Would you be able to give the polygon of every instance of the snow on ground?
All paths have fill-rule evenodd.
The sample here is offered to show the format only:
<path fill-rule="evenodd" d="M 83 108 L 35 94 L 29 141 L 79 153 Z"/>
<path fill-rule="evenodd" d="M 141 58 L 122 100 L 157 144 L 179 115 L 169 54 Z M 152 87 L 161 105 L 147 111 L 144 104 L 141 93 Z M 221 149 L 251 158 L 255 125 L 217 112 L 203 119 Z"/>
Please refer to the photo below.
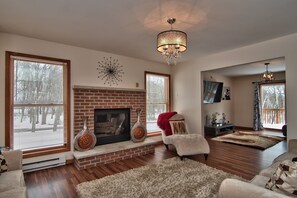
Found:
<path fill-rule="evenodd" d="M 34 132 L 30 132 L 14 133 L 14 149 L 27 149 L 34 148 L 51 146 L 56 145 L 60 145 L 64 143 L 64 134 L 63 129 L 58 129 L 55 133 L 51 130 L 45 130 Z"/>
<path fill-rule="evenodd" d="M 14 133 L 14 149 L 30 149 L 34 148 L 52 146 L 56 145 L 60 145 L 64 143 L 64 132 L 63 125 L 62 121 L 61 123 L 58 127 L 57 131 L 53 131 L 53 127 L 54 119 L 55 118 L 51 119 L 51 115 L 47 115 L 47 124 L 43 125 L 39 124 L 36 124 L 36 131 L 32 133 L 32 124 L 31 124 L 28 116 L 24 116 L 23 122 L 21 122 L 21 118 L 20 115 L 15 115 L 14 120 L 14 129 L 16 130 Z M 41 123 L 41 114 L 39 118 L 39 119 Z M 61 116 L 60 120 L 63 120 L 63 116 Z"/>
<path fill-rule="evenodd" d="M 32 128 L 32 123 L 30 123 L 30 121 L 29 116 L 24 116 L 23 121 L 22 123 L 21 120 L 21 115 L 19 114 L 15 114 L 14 119 L 14 129 L 17 129 L 18 131 L 22 129 L 26 129 L 27 130 Z M 51 116 L 52 115 L 47 115 L 46 124 L 42 125 L 41 124 L 42 117 L 43 116 L 39 115 L 39 122 L 40 123 L 36 124 L 36 129 L 49 128 L 53 128 L 54 121 L 55 115 L 52 119 Z M 62 120 L 63 122 L 64 118 L 63 116 L 60 117 L 61 123 L 61 124 L 57 126 L 63 126 Z"/>

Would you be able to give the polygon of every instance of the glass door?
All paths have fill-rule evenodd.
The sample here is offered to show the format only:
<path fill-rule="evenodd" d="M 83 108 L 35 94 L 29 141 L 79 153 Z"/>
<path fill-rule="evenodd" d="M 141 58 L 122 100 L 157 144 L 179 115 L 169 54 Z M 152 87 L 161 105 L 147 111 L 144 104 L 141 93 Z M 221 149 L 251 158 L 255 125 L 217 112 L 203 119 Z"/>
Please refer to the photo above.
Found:
<path fill-rule="evenodd" d="M 264 128 L 277 129 L 281 129 L 284 124 L 286 123 L 285 100 L 285 83 L 270 83 L 268 84 L 262 84 L 261 87 L 261 103 L 262 117 L 262 121 Z"/>

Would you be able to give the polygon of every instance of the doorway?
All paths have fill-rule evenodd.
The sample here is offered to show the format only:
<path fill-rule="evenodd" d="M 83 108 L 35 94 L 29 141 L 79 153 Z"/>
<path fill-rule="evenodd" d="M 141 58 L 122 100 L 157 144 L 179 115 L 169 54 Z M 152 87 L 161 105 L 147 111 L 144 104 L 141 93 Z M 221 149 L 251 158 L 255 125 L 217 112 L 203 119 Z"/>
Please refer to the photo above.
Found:
<path fill-rule="evenodd" d="M 262 119 L 263 127 L 269 129 L 282 129 L 282 127 L 286 122 L 286 112 L 285 105 L 286 107 L 285 100 L 285 82 L 280 82 L 276 83 L 265 83 L 260 86 L 261 96 L 261 107 Z"/>

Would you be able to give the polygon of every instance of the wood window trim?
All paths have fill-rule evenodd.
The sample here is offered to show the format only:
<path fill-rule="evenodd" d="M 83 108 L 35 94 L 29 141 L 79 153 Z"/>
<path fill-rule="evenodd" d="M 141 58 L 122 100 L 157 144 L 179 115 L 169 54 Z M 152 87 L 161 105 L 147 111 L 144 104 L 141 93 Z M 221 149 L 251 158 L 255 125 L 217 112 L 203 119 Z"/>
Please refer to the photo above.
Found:
<path fill-rule="evenodd" d="M 168 77 L 168 103 L 166 107 L 169 113 L 171 110 L 171 75 L 169 74 L 159 73 L 155 72 L 145 71 L 144 74 L 144 88 L 146 91 L 147 82 L 146 84 L 146 79 L 147 75 L 151 74 L 152 75 L 156 75 L 166 77 Z M 148 137 L 161 135 L 161 131 L 152 131 L 154 132 L 149 132 L 147 135 Z M 145 106 L 147 106 L 146 103 L 147 102 L 145 99 Z"/>
<path fill-rule="evenodd" d="M 161 135 L 161 131 L 154 131 L 156 132 L 151 132 L 147 133 L 147 137 L 160 136 Z"/>
<path fill-rule="evenodd" d="M 71 118 L 70 113 L 70 70 L 71 63 L 70 60 L 48 57 L 36 55 L 20 53 L 16 52 L 6 51 L 5 58 L 6 56 L 5 73 L 5 145 L 13 148 L 13 110 L 12 112 L 13 106 L 13 61 L 10 60 L 13 56 L 29 58 L 30 59 L 38 59 L 64 63 L 63 68 L 63 74 L 66 79 L 64 82 L 64 97 L 67 97 L 64 99 L 65 111 L 64 122 L 66 141 L 65 145 L 46 148 L 35 149 L 28 151 L 24 151 L 23 154 L 24 158 L 33 157 L 64 152 L 70 151 L 71 147 L 71 143 L 70 122 Z"/>
<path fill-rule="evenodd" d="M 262 82 L 263 81 L 255 82 L 257 81 L 251 83 L 255 84 L 253 83 L 259 83 L 259 85 L 275 84 L 286 84 L 286 80 L 272 80 L 274 81 Z"/>

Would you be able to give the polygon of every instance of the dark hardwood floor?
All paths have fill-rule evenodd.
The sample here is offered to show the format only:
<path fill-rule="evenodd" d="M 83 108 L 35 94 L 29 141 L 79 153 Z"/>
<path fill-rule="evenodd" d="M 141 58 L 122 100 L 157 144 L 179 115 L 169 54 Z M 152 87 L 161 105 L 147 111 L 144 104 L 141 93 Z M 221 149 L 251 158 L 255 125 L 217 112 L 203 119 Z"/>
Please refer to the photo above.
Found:
<path fill-rule="evenodd" d="M 94 180 L 105 176 L 114 174 L 134 168 L 161 161 L 165 159 L 177 156 L 176 151 L 172 145 L 167 151 L 164 145 L 158 145 L 155 150 L 155 153 L 135 158 L 100 166 L 86 170 L 78 171 L 72 164 L 60 167 L 43 170 L 25 174 L 25 180 L 28 191 L 29 198 L 65 197 L 77 197 L 75 189 L 76 185 L 82 182 Z M 270 165 L 274 158 L 286 151 L 287 147 L 286 141 L 282 141 L 274 146 L 263 151 L 258 149 L 214 141 L 207 137 L 209 143 L 211 152 L 206 162 L 203 155 L 191 156 L 189 158 L 206 164 L 210 166 L 242 177 L 249 180 L 253 178 L 260 170 Z"/>

